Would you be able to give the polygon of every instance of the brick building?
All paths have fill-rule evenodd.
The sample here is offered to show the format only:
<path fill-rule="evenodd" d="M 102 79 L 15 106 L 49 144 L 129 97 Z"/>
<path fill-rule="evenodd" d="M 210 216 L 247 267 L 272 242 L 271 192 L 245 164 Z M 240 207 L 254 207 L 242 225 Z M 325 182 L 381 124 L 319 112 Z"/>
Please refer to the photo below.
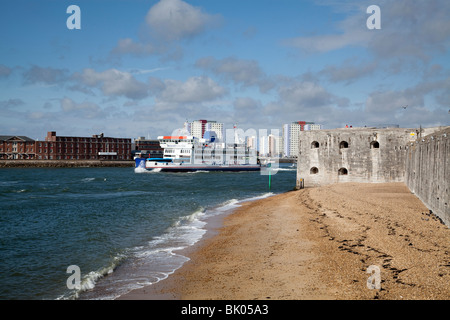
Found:
<path fill-rule="evenodd" d="M 57 136 L 55 130 L 47 133 L 45 141 L 36 141 L 35 144 L 36 159 L 63 160 L 131 160 L 131 139 L 125 138 L 118 138 L 106 137 L 102 134 L 89 137 Z"/>
<path fill-rule="evenodd" d="M 35 140 L 25 136 L 20 136 L 0 135 L 0 159 L 8 160 L 15 159 L 27 160 L 28 159 L 35 159 Z"/>

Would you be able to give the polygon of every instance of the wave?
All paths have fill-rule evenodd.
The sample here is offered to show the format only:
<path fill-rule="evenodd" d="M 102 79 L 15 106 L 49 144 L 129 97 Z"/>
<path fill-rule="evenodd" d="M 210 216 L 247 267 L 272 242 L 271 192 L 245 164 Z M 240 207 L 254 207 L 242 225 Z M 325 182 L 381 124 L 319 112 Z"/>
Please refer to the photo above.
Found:
<path fill-rule="evenodd" d="M 157 168 L 150 170 L 144 169 L 146 168 L 139 166 L 141 167 L 138 167 L 134 169 L 135 173 L 158 173 L 162 171 L 162 168 Z"/>
<path fill-rule="evenodd" d="M 16 181 L 10 180 L 12 181 L 0 181 L 0 187 L 4 186 L 8 186 L 15 185 L 19 183 L 20 183 L 20 181 Z"/>
<path fill-rule="evenodd" d="M 212 208 L 199 207 L 190 214 L 179 217 L 163 234 L 154 237 L 144 245 L 134 247 L 128 251 L 123 267 L 115 268 L 123 261 L 125 256 L 119 256 L 108 266 L 97 271 L 88 273 L 83 279 L 81 287 L 74 297 L 78 298 L 81 293 L 95 289 L 103 292 L 95 295 L 95 299 L 113 299 L 137 289 L 154 284 L 167 278 L 190 259 L 180 251 L 193 245 L 202 239 L 206 231 L 207 219 L 213 216 L 230 213 L 244 202 L 262 199 L 274 195 L 271 191 L 260 195 L 241 199 L 230 199 Z"/>
<path fill-rule="evenodd" d="M 128 250 L 126 255 L 118 255 L 111 264 L 97 271 L 91 271 L 84 277 L 78 290 L 68 298 L 71 299 L 78 299 L 83 292 L 81 298 L 94 299 L 114 299 L 133 290 L 156 283 L 166 278 L 190 259 L 177 252 L 191 246 L 201 239 L 206 231 L 204 227 L 206 223 L 201 219 L 205 214 L 204 208 L 200 207 L 198 209 L 187 215 L 179 217 L 163 234 L 154 237 L 144 245 L 134 247 Z M 120 268 L 115 268 L 120 264 Z"/>
<path fill-rule="evenodd" d="M 55 300 L 74 300 L 79 298 L 82 293 L 93 290 L 95 287 L 99 279 L 103 278 L 108 275 L 112 274 L 117 267 L 127 256 L 123 254 L 119 254 L 113 258 L 110 264 L 96 271 L 91 271 L 85 275 L 83 277 L 80 282 L 79 286 L 69 293 L 60 296 Z"/>
<path fill-rule="evenodd" d="M 209 173 L 212 171 L 202 170 L 198 170 L 196 171 L 191 171 L 185 172 L 189 174 L 204 173 Z"/>
<path fill-rule="evenodd" d="M 266 193 L 265 193 L 259 196 L 256 196 L 248 198 L 241 200 L 241 202 L 253 201 L 262 199 L 275 195 L 273 192 L 268 192 Z"/>
<path fill-rule="evenodd" d="M 140 166 L 138 167 L 137 167 L 134 169 L 135 173 L 145 173 L 149 171 L 144 168 Z"/>

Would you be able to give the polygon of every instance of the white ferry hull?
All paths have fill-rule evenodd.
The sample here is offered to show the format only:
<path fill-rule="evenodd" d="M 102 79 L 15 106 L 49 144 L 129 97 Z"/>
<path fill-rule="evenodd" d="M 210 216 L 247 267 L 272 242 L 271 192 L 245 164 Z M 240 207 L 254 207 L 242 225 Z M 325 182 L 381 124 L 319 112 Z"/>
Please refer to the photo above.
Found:
<path fill-rule="evenodd" d="M 247 164 L 235 165 L 216 165 L 196 164 L 174 163 L 156 163 L 152 161 L 147 161 L 144 159 L 136 158 L 136 168 L 144 169 L 149 171 L 168 172 L 184 172 L 207 171 L 222 171 L 227 172 L 234 171 L 232 172 L 245 171 L 260 171 L 261 168 L 260 165 L 251 165 Z"/>

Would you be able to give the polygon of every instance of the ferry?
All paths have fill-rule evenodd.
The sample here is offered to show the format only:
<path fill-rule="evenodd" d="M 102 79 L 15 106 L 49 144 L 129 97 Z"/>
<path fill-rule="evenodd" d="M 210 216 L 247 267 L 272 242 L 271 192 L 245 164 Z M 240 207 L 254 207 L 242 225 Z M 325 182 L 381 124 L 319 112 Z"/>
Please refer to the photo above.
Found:
<path fill-rule="evenodd" d="M 162 172 L 184 172 L 207 171 L 260 171 L 261 167 L 257 159 L 256 150 L 236 141 L 232 143 L 221 142 L 216 140 L 214 133 L 205 132 L 204 138 L 200 139 L 196 137 L 187 135 L 179 136 L 159 136 L 160 145 L 164 150 L 163 158 L 147 158 L 135 157 L 135 169 Z"/>

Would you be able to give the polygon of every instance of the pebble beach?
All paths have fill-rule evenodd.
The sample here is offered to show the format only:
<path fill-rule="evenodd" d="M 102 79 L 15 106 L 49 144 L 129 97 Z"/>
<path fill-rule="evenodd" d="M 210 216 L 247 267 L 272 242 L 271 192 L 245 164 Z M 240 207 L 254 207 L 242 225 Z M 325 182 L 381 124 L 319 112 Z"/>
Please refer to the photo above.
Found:
<path fill-rule="evenodd" d="M 417 197 L 402 183 L 343 183 L 288 192 L 260 200 L 244 203 L 230 215 L 226 216 L 217 228 L 188 252 L 183 252 L 191 259 L 166 279 L 155 284 L 124 295 L 119 299 L 234 300 L 238 299 L 253 300 L 369 300 L 446 300 L 450 298 L 450 229 L 431 213 Z"/>

